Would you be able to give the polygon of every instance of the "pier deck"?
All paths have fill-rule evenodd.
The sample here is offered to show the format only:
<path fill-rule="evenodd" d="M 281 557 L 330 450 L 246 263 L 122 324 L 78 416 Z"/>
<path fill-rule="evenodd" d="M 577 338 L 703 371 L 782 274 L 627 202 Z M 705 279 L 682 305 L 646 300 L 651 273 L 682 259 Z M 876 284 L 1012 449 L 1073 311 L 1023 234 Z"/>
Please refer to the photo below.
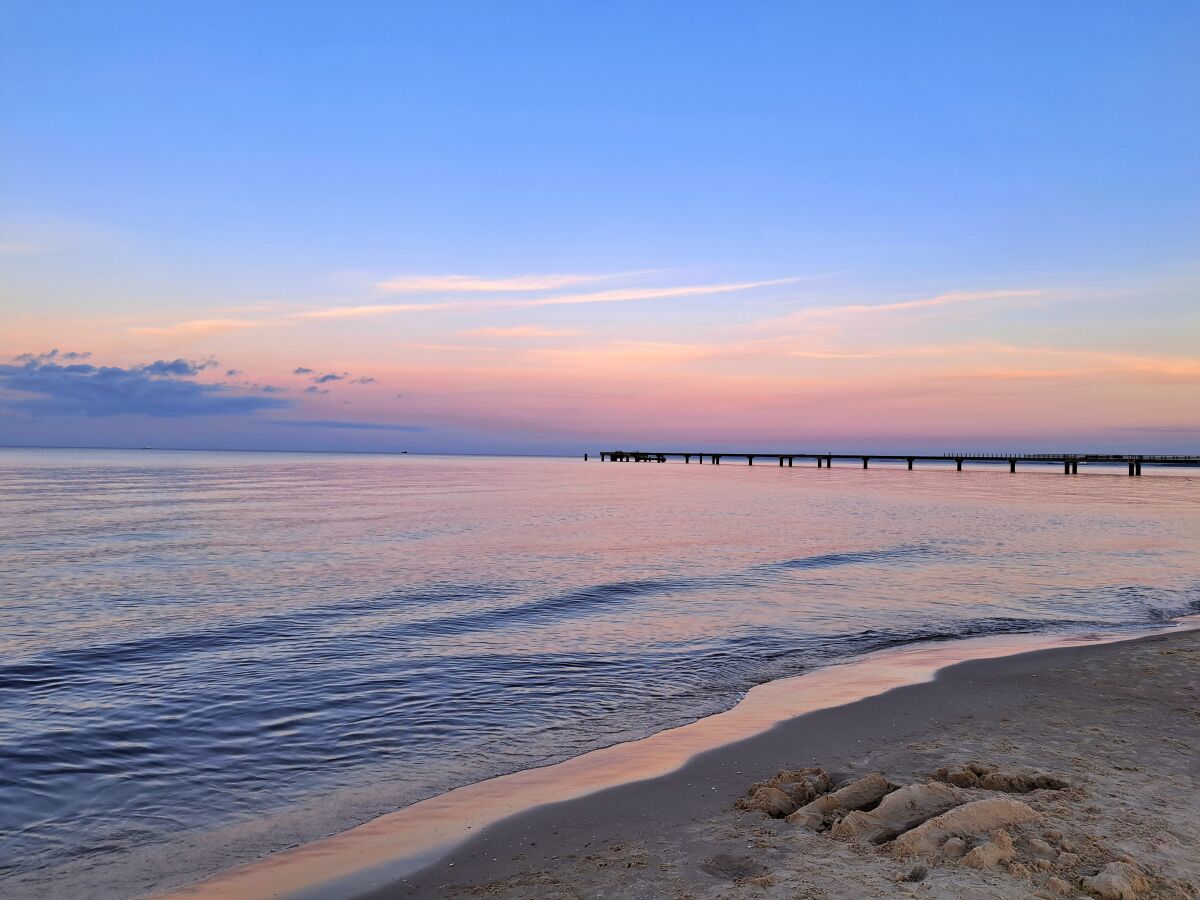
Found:
<path fill-rule="evenodd" d="M 601 461 L 624 462 L 652 462 L 665 463 L 669 459 L 681 459 L 687 465 L 693 460 L 702 465 L 707 457 L 710 464 L 720 465 L 723 459 L 745 459 L 751 467 L 756 460 L 777 460 L 780 467 L 792 467 L 796 461 L 815 461 L 817 468 L 831 468 L 835 461 L 852 461 L 867 469 L 871 461 L 906 462 L 910 471 L 916 462 L 955 463 L 956 471 L 962 471 L 964 463 L 1008 464 L 1010 472 L 1016 472 L 1018 463 L 1061 464 L 1065 474 L 1078 474 L 1079 463 L 1121 465 L 1127 466 L 1129 476 L 1141 476 L 1143 464 L 1176 467 L 1200 467 L 1200 455 L 1129 454 L 1109 453 L 949 453 L 938 455 L 903 453 L 766 452 L 653 451 L 609 450 L 598 453 Z"/>

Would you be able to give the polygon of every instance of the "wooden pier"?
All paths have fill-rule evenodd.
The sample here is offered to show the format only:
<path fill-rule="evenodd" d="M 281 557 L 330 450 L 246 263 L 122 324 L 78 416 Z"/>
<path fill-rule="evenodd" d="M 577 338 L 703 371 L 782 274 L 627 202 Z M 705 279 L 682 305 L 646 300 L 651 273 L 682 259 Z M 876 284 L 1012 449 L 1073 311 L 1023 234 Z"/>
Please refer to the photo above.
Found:
<path fill-rule="evenodd" d="M 1200 455 L 1176 455 L 1097 453 L 950 453 L 939 455 L 900 453 L 835 453 L 831 452 L 761 453 L 742 453 L 698 451 L 645 451 L 612 450 L 599 452 L 600 461 L 623 462 L 650 462 L 665 463 L 669 459 L 681 459 L 686 464 L 704 464 L 706 457 L 710 464 L 720 465 L 723 459 L 744 459 L 752 467 L 756 460 L 777 460 L 778 466 L 793 467 L 796 461 L 815 462 L 817 468 L 832 468 L 834 461 L 851 461 L 867 470 L 871 461 L 906 462 L 910 471 L 916 463 L 955 463 L 956 471 L 962 471 L 965 463 L 1008 464 L 1010 474 L 1017 472 L 1017 463 L 1030 463 L 1042 465 L 1062 465 L 1064 474 L 1078 474 L 1080 464 L 1103 464 L 1127 466 L 1128 476 L 1141 476 L 1143 464 L 1171 467 L 1200 467 Z"/>

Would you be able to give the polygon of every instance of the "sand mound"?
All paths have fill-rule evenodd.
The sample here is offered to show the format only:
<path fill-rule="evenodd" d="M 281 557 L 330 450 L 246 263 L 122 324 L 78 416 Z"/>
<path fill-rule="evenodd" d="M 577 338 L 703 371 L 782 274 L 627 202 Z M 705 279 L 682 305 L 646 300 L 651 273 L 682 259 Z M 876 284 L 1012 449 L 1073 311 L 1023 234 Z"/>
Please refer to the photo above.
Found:
<path fill-rule="evenodd" d="M 892 849 L 900 856 L 919 856 L 939 860 L 942 855 L 942 845 L 951 837 L 975 837 L 1008 827 L 1038 820 L 1039 814 L 1026 804 L 1009 798 L 989 798 L 969 802 L 928 820 L 899 836 L 892 844 Z M 965 862 L 970 853 L 963 857 Z"/>
<path fill-rule="evenodd" d="M 1135 900 L 1149 889 L 1149 884 L 1141 872 L 1131 864 L 1119 862 L 1106 864 L 1095 876 L 1082 878 L 1081 884 L 1084 889 L 1102 900 Z"/>
<path fill-rule="evenodd" d="M 920 860 L 900 881 L 924 881 L 932 865 L 998 872 L 1029 886 L 1029 895 L 1046 898 L 1090 896 L 1106 900 L 1134 900 L 1157 896 L 1176 896 L 1175 883 L 1149 875 L 1128 858 L 1096 865 L 1109 853 L 1093 845 L 1085 847 L 1054 829 L 1036 832 L 1032 827 L 1044 819 L 1037 809 L 1009 794 L 1026 794 L 1035 799 L 1038 791 L 1063 791 L 1071 786 L 1063 779 L 1042 773 L 1026 774 L 1002 771 L 997 766 L 970 762 L 955 768 L 938 768 L 932 781 L 898 786 L 876 771 L 834 788 L 825 769 L 813 768 L 780 771 L 774 778 L 753 785 L 736 806 L 744 810 L 756 810 L 800 828 L 859 845 L 874 845 L 897 859 Z M 713 875 L 731 880 L 762 874 L 739 860 L 739 865 L 713 863 Z"/>
<path fill-rule="evenodd" d="M 788 822 L 816 830 L 824 829 L 840 813 L 874 807 L 886 795 L 898 788 L 879 773 L 872 773 L 828 794 L 818 797 L 786 817 Z"/>
<path fill-rule="evenodd" d="M 937 769 L 933 776 L 939 781 L 944 782 L 963 788 L 975 788 L 1010 793 L 1028 793 L 1039 789 L 1060 790 L 1070 787 L 1066 781 L 1057 777 L 1043 773 L 1036 773 L 1029 775 L 1001 772 L 998 766 L 970 762 L 957 769 L 945 767 Z"/>
<path fill-rule="evenodd" d="M 832 784 L 826 772 L 819 768 L 803 768 L 801 769 L 780 771 L 774 778 L 752 785 L 746 796 L 737 801 L 737 808 L 745 810 L 760 810 L 775 818 L 782 818 L 796 811 L 800 806 L 831 790 Z"/>
<path fill-rule="evenodd" d="M 944 784 L 934 783 L 909 785 L 887 794 L 872 811 L 852 811 L 832 827 L 833 836 L 880 844 L 891 840 L 930 819 L 966 802 L 969 797 L 965 792 Z"/>

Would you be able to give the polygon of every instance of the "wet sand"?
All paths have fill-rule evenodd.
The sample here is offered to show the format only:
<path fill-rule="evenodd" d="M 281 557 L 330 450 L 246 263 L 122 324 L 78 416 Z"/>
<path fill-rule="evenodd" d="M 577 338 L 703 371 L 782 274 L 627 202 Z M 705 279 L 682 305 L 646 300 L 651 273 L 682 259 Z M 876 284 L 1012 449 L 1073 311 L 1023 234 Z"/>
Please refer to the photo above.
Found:
<path fill-rule="evenodd" d="M 695 897 L 1026 896 L 1070 884 L 1131 853 L 1145 868 L 1153 896 L 1194 896 L 1187 882 L 1200 883 L 1200 813 L 1192 800 L 1198 766 L 1192 747 L 1200 743 L 1200 632 L 1179 631 L 1118 643 L 1088 643 L 943 666 L 966 655 L 995 657 L 1062 638 L 1008 637 L 903 648 L 758 687 L 733 711 L 542 770 L 529 770 L 451 792 L 322 841 L 281 853 L 177 892 L 188 897 L 392 898 L 493 895 L 505 897 Z M 920 863 L 882 849 L 813 832 L 734 806 L 752 784 L 785 769 L 822 765 L 838 783 L 878 770 L 898 785 L 924 781 L 935 769 L 974 761 L 998 764 L 1006 771 L 1051 771 L 1071 785 L 1066 791 L 1038 791 L 1018 797 L 1043 819 L 1017 832 L 1017 859 L 988 871 L 935 861 L 920 882 L 904 881 Z M 1029 859 L 1028 841 L 1063 832 L 1053 867 Z"/>
<path fill-rule="evenodd" d="M 360 895 L 365 900 L 474 896 L 579 898 L 588 897 L 958 897 L 1103 896 L 1103 883 L 1081 881 L 1118 862 L 1108 874 L 1134 874 L 1134 896 L 1195 898 L 1200 881 L 1200 756 L 1200 631 L 1184 631 L 1113 644 L 1086 645 L 962 663 L 941 671 L 935 682 L 904 687 L 854 703 L 797 717 L 755 737 L 702 754 L 675 773 L 517 815 L 493 827 L 421 871 Z M 1008 772 L 1053 772 L 1070 787 L 1019 794 L 971 789 L 969 799 L 1001 797 L 1028 805 L 1039 819 L 1005 829 L 1014 842 L 1012 859 L 977 869 L 958 860 L 902 857 L 889 847 L 862 843 L 734 807 L 752 784 L 785 769 L 821 765 L 840 783 L 877 771 L 898 785 L 925 781 L 937 769 L 974 761 L 993 764 Z M 966 843 L 990 843 L 991 828 Z"/>

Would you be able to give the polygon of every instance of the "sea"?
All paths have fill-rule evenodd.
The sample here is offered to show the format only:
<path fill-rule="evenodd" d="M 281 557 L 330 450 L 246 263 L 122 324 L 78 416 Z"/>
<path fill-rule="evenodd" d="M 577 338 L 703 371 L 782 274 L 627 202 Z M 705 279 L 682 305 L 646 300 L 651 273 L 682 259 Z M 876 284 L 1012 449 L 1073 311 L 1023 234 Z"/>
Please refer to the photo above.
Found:
<path fill-rule="evenodd" d="M 1104 634 L 1162 625 L 1200 610 L 1200 479 L 1195 470 L 1147 468 L 1141 478 L 1097 465 L 1066 477 L 1058 466 L 971 466 L 853 466 L 623 463 L 572 458 L 164 451 L 2 449 L 0 461 L 0 897 L 127 897 L 180 884 L 490 776 L 548 764 L 727 710 L 754 685 L 892 647 L 1002 633 Z"/>

